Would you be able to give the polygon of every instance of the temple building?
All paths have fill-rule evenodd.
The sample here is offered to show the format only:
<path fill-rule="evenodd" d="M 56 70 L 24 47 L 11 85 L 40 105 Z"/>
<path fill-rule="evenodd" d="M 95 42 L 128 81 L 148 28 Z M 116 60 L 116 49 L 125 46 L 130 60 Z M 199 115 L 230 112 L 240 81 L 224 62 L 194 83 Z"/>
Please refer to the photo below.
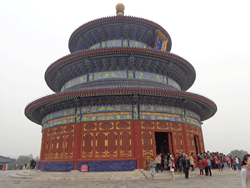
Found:
<path fill-rule="evenodd" d="M 8 166 L 8 162 L 9 163 L 16 161 L 16 159 L 8 158 L 10 157 L 5 157 L 0 155 L 0 171 L 3 170 L 7 170 Z"/>
<path fill-rule="evenodd" d="M 192 153 L 197 154 L 205 151 L 201 123 L 212 117 L 217 111 L 216 104 L 209 99 L 197 94 L 186 92 L 194 83 L 196 76 L 194 67 L 186 60 L 170 52 L 172 43 L 170 36 L 165 29 L 156 23 L 145 19 L 124 15 L 124 4 L 117 4 L 116 8 L 117 14 L 116 16 L 102 18 L 91 21 L 81 26 L 72 33 L 69 40 L 69 49 L 71 53 L 59 59 L 48 67 L 45 73 L 45 81 L 54 94 L 43 97 L 28 104 L 25 110 L 25 115 L 32 121 L 42 126 L 42 138 L 40 160 L 37 164 L 38 169 L 45 171 L 63 171 L 80 170 L 82 165 L 88 165 L 88 171 L 125 171 L 146 168 L 147 159 L 160 153 L 175 153 L 184 152 L 189 155 Z"/>

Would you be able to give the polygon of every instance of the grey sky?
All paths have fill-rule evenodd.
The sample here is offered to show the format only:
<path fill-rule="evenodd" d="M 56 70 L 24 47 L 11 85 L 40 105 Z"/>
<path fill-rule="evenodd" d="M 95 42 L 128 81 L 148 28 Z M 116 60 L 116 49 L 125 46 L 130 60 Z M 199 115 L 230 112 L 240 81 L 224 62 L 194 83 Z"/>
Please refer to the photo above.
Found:
<path fill-rule="evenodd" d="M 0 94 L 0 155 L 14 157 L 32 154 L 40 157 L 41 137 L 41 126 L 29 121 L 24 115 L 24 109 L 28 103 L 38 98 L 53 93 L 46 84 L 44 78 L 45 71 L 50 64 L 69 53 L 68 46 L 68 40 L 73 31 L 83 24 L 94 19 L 107 16 L 112 16 L 116 14 L 115 5 L 121 2 L 125 4 L 125 15 L 129 15 L 148 19 L 157 23 L 167 30 L 172 40 L 172 48 L 171 52 L 182 57 L 191 63 L 196 71 L 196 81 L 188 91 L 200 94 L 212 100 L 217 104 L 218 110 L 214 117 L 202 123 L 203 133 L 206 150 L 227 153 L 234 149 L 242 149 L 250 152 L 250 128 L 249 124 L 250 120 L 250 78 L 249 74 L 250 68 L 250 55 L 249 51 L 250 37 L 249 19 L 250 15 L 249 8 L 250 2 L 246 0 L 232 1 L 221 0 L 211 1 L 198 1 L 190 0 L 168 1 L 164 0 L 156 1 L 118 1 L 78 1 L 74 0 L 70 1 L 45 1 L 5 0 L 0 3 L 0 65 L 0 81 L 1 85 Z"/>

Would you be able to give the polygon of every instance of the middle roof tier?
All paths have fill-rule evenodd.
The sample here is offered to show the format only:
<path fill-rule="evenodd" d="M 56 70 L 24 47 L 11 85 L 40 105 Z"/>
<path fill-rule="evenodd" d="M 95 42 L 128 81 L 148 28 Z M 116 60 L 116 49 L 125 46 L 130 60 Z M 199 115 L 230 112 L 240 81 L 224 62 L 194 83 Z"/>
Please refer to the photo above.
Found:
<path fill-rule="evenodd" d="M 45 79 L 47 84 L 52 90 L 56 92 L 60 92 L 65 84 L 71 80 L 80 76 L 92 73 L 112 71 L 139 71 L 151 73 L 164 76 L 173 80 L 178 84 L 181 90 L 185 91 L 192 86 L 195 80 L 196 76 L 195 69 L 189 62 L 182 58 L 174 54 L 166 52 L 155 50 L 136 48 L 125 48 L 110 48 L 81 51 L 76 53 L 70 54 L 58 60 L 49 66 L 45 74 Z"/>

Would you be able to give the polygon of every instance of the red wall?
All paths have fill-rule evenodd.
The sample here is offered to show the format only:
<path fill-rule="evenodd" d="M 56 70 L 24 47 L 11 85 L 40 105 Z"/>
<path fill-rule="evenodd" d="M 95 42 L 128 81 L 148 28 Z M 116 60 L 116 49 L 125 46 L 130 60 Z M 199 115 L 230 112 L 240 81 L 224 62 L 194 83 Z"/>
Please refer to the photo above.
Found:
<path fill-rule="evenodd" d="M 146 161 L 152 156 L 156 156 L 155 141 L 155 132 L 169 132 L 170 151 L 174 153 L 180 152 L 184 152 L 189 155 L 192 153 L 196 154 L 194 138 L 194 134 L 198 136 L 196 140 L 198 144 L 198 149 L 199 153 L 204 151 L 204 146 L 202 133 L 201 129 L 193 125 L 182 123 L 159 121 L 123 120 L 121 121 L 114 121 L 82 122 L 58 126 L 43 130 L 42 137 L 42 143 L 40 160 L 41 162 L 64 161 L 75 161 L 74 169 L 76 169 L 78 161 L 86 161 L 133 160 L 137 160 L 137 168 L 146 168 Z"/>

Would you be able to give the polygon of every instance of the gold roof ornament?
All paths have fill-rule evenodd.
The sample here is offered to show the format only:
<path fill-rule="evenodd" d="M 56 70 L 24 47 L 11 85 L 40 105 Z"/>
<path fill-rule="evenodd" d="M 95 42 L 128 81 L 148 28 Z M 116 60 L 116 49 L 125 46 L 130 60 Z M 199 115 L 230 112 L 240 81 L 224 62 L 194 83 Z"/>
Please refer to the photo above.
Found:
<path fill-rule="evenodd" d="M 167 49 L 168 38 L 159 30 L 157 30 L 155 31 L 156 37 L 156 42 L 155 49 L 157 49 L 162 51 L 166 51 Z M 159 40 L 161 41 L 161 45 L 159 47 L 157 44 Z"/>
<path fill-rule="evenodd" d="M 116 9 L 117 13 L 116 11 L 117 16 L 123 16 L 124 15 L 124 11 L 125 7 L 122 3 L 118 3 L 116 6 Z"/>

